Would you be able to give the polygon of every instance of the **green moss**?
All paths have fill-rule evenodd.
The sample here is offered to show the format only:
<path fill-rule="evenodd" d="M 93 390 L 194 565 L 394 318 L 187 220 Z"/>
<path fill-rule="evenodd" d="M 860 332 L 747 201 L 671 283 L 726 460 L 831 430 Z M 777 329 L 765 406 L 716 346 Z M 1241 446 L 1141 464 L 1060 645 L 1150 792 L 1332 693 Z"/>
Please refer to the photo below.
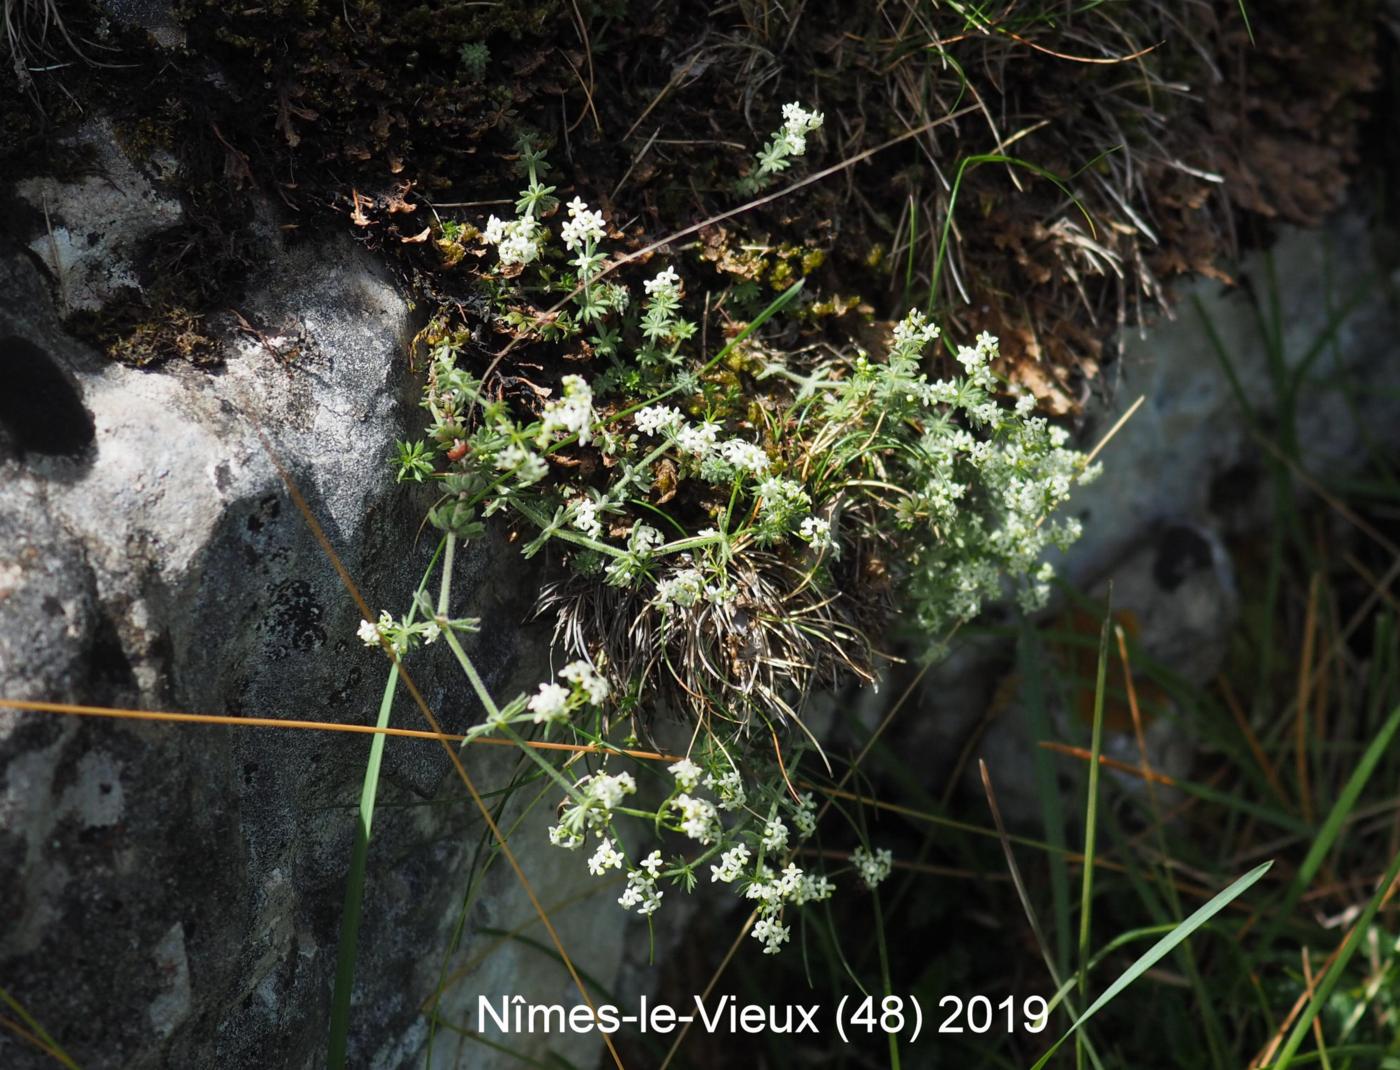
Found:
<path fill-rule="evenodd" d="M 67 326 L 77 336 L 88 339 L 112 360 L 135 367 L 148 368 L 173 360 L 185 361 L 198 366 L 211 366 L 221 363 L 217 344 L 207 331 L 203 316 L 182 305 L 152 305 L 135 290 L 126 297 L 117 299 L 101 310 L 80 312 L 69 318 Z"/>

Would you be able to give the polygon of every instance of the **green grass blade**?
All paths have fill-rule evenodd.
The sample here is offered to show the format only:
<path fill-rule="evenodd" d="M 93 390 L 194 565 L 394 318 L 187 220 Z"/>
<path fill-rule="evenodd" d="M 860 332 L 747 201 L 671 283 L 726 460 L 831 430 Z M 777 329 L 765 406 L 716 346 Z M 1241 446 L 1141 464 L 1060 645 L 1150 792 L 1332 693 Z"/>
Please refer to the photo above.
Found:
<path fill-rule="evenodd" d="M 1087 975 L 1090 956 L 1089 950 L 1097 824 L 1097 815 L 1102 744 L 1103 717 L 1108 645 L 1108 638 L 1112 619 L 1110 607 L 1106 612 L 1101 628 L 1096 677 L 1085 824 L 1084 859 L 1081 884 L 1078 954 L 1078 992 L 1081 1002 L 1087 998 Z M 1083 1048 L 1083 1034 L 1076 1033 L 1077 1059 L 1082 1060 Z"/>
<path fill-rule="evenodd" d="M 1312 881 L 1326 856 L 1336 843 L 1344 825 L 1376 767 L 1387 752 L 1400 726 L 1400 707 L 1396 707 L 1378 733 L 1369 745 L 1352 773 L 1314 841 L 1295 879 L 1299 893 Z"/>
<path fill-rule="evenodd" d="M 1019 668 L 1026 702 L 1028 727 L 1032 736 L 1032 760 L 1045 840 L 1055 849 L 1048 857 L 1055 939 L 1055 964 L 1061 974 L 1069 973 L 1070 900 L 1068 867 L 1065 860 L 1068 850 L 1062 801 L 1052 756 L 1039 742 L 1051 739 L 1050 721 L 1045 702 L 1045 680 L 1040 637 L 1028 620 L 1023 620 L 1018 651 Z"/>
<path fill-rule="evenodd" d="M 1238 0 L 1238 5 L 1250 42 L 1252 46 L 1256 44 L 1251 22 L 1246 7 L 1245 0 Z"/>
<path fill-rule="evenodd" d="M 387 736 L 381 733 L 373 736 L 362 784 L 355 841 L 348 870 L 329 1024 L 327 1055 L 327 1070 L 342 1070 L 346 1061 L 351 1001 L 358 943 L 368 851 L 383 752 Z M 387 729 L 400 670 L 396 661 L 391 667 L 382 696 L 376 726 Z M 444 551 L 444 543 L 440 543 L 423 575 L 406 617 L 411 623 L 417 612 L 418 596 L 425 590 L 428 580 Z"/>
<path fill-rule="evenodd" d="M 372 739 L 361 792 L 355 841 L 348 870 L 342 916 L 342 922 L 330 1016 L 330 1029 L 327 1057 L 327 1070 L 341 1070 L 346 1064 L 350 1012 L 369 843 L 383 751 L 387 735 L 377 733 Z M 377 723 L 380 728 L 387 728 L 400 671 L 397 663 L 391 667 L 381 701 Z"/>
<path fill-rule="evenodd" d="M 1306 1009 L 1295 1024 L 1294 1028 L 1275 1062 L 1261 1070 L 1284 1070 L 1294 1064 L 1294 1057 L 1322 1008 L 1326 1004 L 1375 918 L 1392 885 L 1400 875 L 1400 853 L 1392 860 L 1375 893 L 1360 917 L 1352 928 L 1331 967 L 1319 982 Z"/>
<path fill-rule="evenodd" d="M 1266 946 L 1272 934 L 1276 933 L 1280 919 L 1291 917 L 1299 900 L 1320 869 L 1327 856 L 1335 846 L 1362 793 L 1380 761 L 1387 753 L 1400 727 L 1400 707 L 1396 707 L 1389 716 L 1362 756 L 1316 835 L 1308 852 L 1288 888 L 1281 905 L 1275 913 L 1275 923 L 1269 930 L 1264 942 Z"/>
<path fill-rule="evenodd" d="M 875 934 L 878 950 L 882 988 L 887 997 L 894 994 L 883 916 L 881 912 L 878 889 L 872 889 L 870 894 L 874 916 Z M 887 1037 L 891 1070 L 900 1070 L 901 1064 L 898 1042 L 898 1031 L 892 1030 L 887 1032 Z"/>
<path fill-rule="evenodd" d="M 1033 1066 L 1031 1070 L 1041 1070 L 1071 1035 L 1076 1035 L 1086 1021 L 1108 1004 L 1164 957 L 1263 877 L 1274 863 L 1270 861 L 1261 864 L 1238 879 L 1184 920 L 1138 959 L 1092 1004 Z M 1395 863 L 1400 866 L 1400 857 Z"/>
<path fill-rule="evenodd" d="M 1023 159 L 995 153 L 969 156 L 961 161 L 954 179 L 936 254 L 925 314 L 932 315 L 938 287 L 951 233 L 951 226 L 962 180 L 967 170 L 983 164 L 1005 164 L 1018 167 L 1050 181 L 1068 197 L 1085 219 L 1092 235 L 1097 233 L 1094 223 L 1084 206 L 1060 177 L 1040 166 Z"/>
<path fill-rule="evenodd" d="M 907 308 L 912 290 L 914 274 L 915 250 L 917 242 L 917 229 L 918 203 L 912 193 L 909 198 L 909 208 L 908 249 L 906 259 L 903 297 L 901 307 Z"/>

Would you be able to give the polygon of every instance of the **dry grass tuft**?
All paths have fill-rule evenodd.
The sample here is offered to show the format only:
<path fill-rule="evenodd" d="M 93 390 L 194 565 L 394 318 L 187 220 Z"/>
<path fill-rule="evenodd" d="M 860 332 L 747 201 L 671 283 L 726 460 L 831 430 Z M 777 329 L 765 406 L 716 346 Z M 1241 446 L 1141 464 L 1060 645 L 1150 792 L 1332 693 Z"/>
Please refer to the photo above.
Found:
<path fill-rule="evenodd" d="M 574 576 L 546 586 L 538 602 L 538 614 L 555 620 L 555 646 L 573 655 L 596 660 L 601 652 L 611 675 L 623 681 L 642 681 L 643 693 L 635 695 L 634 709 L 673 711 L 701 722 L 727 721 L 747 729 L 756 719 L 763 730 L 771 713 L 793 722 L 812 689 L 833 684 L 847 673 L 867 682 L 873 680 L 876 653 L 849 611 L 853 600 L 824 598 L 807 573 L 777 555 L 752 550 L 740 552 L 729 572 L 739 592 L 731 602 L 716 605 L 705 601 L 663 612 L 647 596 Z M 650 715 L 636 717 L 637 732 L 645 739 Z"/>

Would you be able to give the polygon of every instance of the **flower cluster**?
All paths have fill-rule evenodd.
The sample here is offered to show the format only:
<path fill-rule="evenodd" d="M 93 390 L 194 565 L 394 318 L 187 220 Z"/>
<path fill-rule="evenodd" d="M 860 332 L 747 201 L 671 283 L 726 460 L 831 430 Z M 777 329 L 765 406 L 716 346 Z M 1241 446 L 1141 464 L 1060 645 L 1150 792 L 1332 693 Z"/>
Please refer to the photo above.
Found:
<path fill-rule="evenodd" d="M 802 484 L 790 479 L 771 475 L 760 480 L 755 487 L 758 504 L 758 521 L 755 531 L 756 538 L 760 545 L 774 544 L 790 536 L 794 529 L 804 532 L 799 522 L 807 519 L 811 504 L 811 496 Z"/>
<path fill-rule="evenodd" d="M 504 220 L 494 215 L 490 216 L 482 233 L 483 240 L 496 247 L 501 264 L 507 267 L 522 267 L 536 261 L 542 254 L 549 233 L 538 220 L 558 204 L 551 195 L 556 187 L 541 184 L 540 177 L 544 170 L 543 156 L 527 140 L 520 145 L 522 164 L 528 176 L 528 185 L 515 204 L 516 219 Z"/>
<path fill-rule="evenodd" d="M 669 766 L 668 771 L 673 775 L 680 790 L 687 792 L 694 791 L 700 783 L 703 773 L 702 768 L 687 757 Z"/>
<path fill-rule="evenodd" d="M 711 878 L 713 882 L 731 883 L 739 879 L 743 873 L 746 865 L 752 855 L 745 843 L 740 843 L 734 847 L 722 853 L 720 864 L 711 866 Z"/>
<path fill-rule="evenodd" d="M 613 812 L 626 797 L 636 792 L 636 783 L 631 774 L 624 771 L 613 775 L 601 772 L 589 777 L 571 797 L 571 801 L 564 807 L 558 823 L 550 829 L 549 838 L 554 845 L 574 849 L 583 845 L 588 829 L 607 830 L 613 819 Z M 608 849 L 599 859 L 599 863 L 610 857 L 611 841 L 607 839 Z M 599 835 L 606 838 L 605 831 Z"/>
<path fill-rule="evenodd" d="M 645 915 L 657 910 L 662 895 L 656 883 L 663 874 L 690 884 L 699 865 L 708 860 L 710 882 L 733 887 L 742 897 L 755 903 L 757 918 L 752 934 L 769 954 L 777 953 L 790 938 L 791 926 L 784 919 L 785 910 L 826 899 L 834 892 L 834 883 L 823 874 L 803 871 L 787 857 L 777 864 L 773 860 L 792 849 L 794 829 L 798 842 L 815 833 L 817 803 L 809 793 L 794 801 L 780 790 L 764 789 L 769 798 L 764 819 L 745 806 L 746 796 L 736 771 L 722 766 L 707 771 L 706 764 L 687 756 L 668 768 L 676 787 L 655 816 L 665 826 L 689 838 L 702 849 L 699 857 L 681 862 L 664 874 L 660 852 L 654 850 L 638 866 L 629 869 L 628 885 L 618 903 Z M 599 833 L 600 839 L 588 869 L 597 876 L 625 864 L 610 834 Z M 701 787 L 717 795 L 718 804 L 700 794 Z M 728 824 L 721 816 L 721 810 L 736 814 Z M 780 814 L 790 817 L 790 826 Z"/>
<path fill-rule="evenodd" d="M 892 853 L 889 849 L 881 848 L 872 853 L 863 846 L 859 846 L 852 852 L 851 861 L 858 875 L 867 888 L 873 890 L 889 876 L 893 865 Z"/>
<path fill-rule="evenodd" d="M 646 344 L 638 351 L 638 360 L 645 366 L 664 362 L 672 365 L 678 361 L 680 344 L 694 335 L 695 325 L 680 315 L 682 292 L 681 279 L 673 267 L 668 267 L 643 284 L 646 295 L 645 310 L 640 322 L 640 329 Z"/>
<path fill-rule="evenodd" d="M 619 905 L 627 909 L 635 909 L 638 914 L 648 916 L 654 913 L 659 907 L 664 894 L 656 885 L 663 864 L 660 852 L 653 850 L 637 867 L 629 872 L 627 887 L 617 901 Z"/>
<path fill-rule="evenodd" d="M 1006 576 L 1019 583 L 1019 602 L 1028 611 L 1041 607 L 1048 596 L 1054 569 L 1039 560 L 1048 545 L 1065 546 L 1079 535 L 1077 520 L 1047 518 L 1068 499 L 1072 487 L 1096 476 L 1077 451 L 1067 448 L 1068 433 L 1029 413 L 1024 405 L 1007 410 L 994 397 L 999 385 L 991 368 L 998 355 L 998 341 L 984 331 L 971 346 L 959 346 L 954 354 L 964 376 L 930 381 L 919 369 L 924 349 L 939 339 L 939 330 L 915 310 L 894 328 L 890 353 L 882 363 L 859 356 L 843 389 L 827 392 L 819 403 L 826 419 L 834 424 L 870 428 L 872 446 L 883 442 L 895 463 L 878 470 L 894 488 L 894 524 L 904 535 L 903 584 L 912 621 L 926 634 L 940 636 L 979 614 L 986 603 L 1002 596 Z M 832 534 L 810 526 L 805 532 L 826 541 Z M 908 429 L 895 436 L 886 435 L 889 427 Z"/>
<path fill-rule="evenodd" d="M 575 436 L 582 446 L 588 443 L 594 417 L 592 404 L 593 396 L 590 386 L 581 376 L 567 375 L 562 379 L 563 397 L 546 403 L 542 416 L 539 438 L 540 445 L 546 445 L 555 434 L 560 431 Z"/>
<path fill-rule="evenodd" d="M 503 220 L 492 214 L 483 233 L 484 241 L 496 246 L 501 263 L 505 265 L 526 265 L 537 259 L 541 252 L 544 235 L 543 229 L 530 214 L 514 220 Z"/>
<path fill-rule="evenodd" d="M 567 206 L 569 219 L 561 226 L 561 239 L 566 249 L 573 251 L 585 248 L 590 244 L 599 241 L 604 235 L 605 220 L 601 212 L 590 210 L 581 198 L 575 197 Z"/>
<path fill-rule="evenodd" d="M 708 800 L 683 793 L 673 800 L 671 804 L 677 815 L 679 830 L 687 836 L 702 844 L 714 843 L 720 831 L 719 814 L 714 804 Z"/>
<path fill-rule="evenodd" d="M 768 866 L 761 866 L 744 891 L 746 898 L 757 901 L 757 919 L 750 935 L 764 944 L 764 954 L 777 954 L 790 936 L 790 926 L 782 921 L 784 905 L 800 906 L 829 898 L 834 891 L 834 884 L 825 876 L 806 873 L 794 864 L 789 863 L 777 874 Z"/>
<path fill-rule="evenodd" d="M 637 810 L 627 802 L 639 789 L 631 773 L 599 770 L 577 779 L 560 807 L 558 823 L 549 830 L 550 843 L 572 851 L 593 844 L 584 864 L 589 874 L 602 878 L 617 870 L 626 874 L 626 885 L 617 900 L 620 907 L 650 918 L 659 909 L 664 897 L 662 879 L 693 888 L 698 872 L 706 862 L 711 883 L 731 886 L 737 894 L 754 904 L 755 922 L 751 932 L 766 954 L 777 954 L 792 937 L 787 911 L 830 898 L 836 886 L 825 874 L 803 870 L 791 860 L 796 845 L 816 832 L 817 804 L 810 792 L 794 799 L 775 783 L 760 784 L 761 808 L 751 807 L 742 779 L 721 750 L 674 760 L 668 768 L 674 788 L 656 810 Z M 565 666 L 557 676 L 568 685 L 546 681 L 528 700 L 524 695 L 506 706 L 504 716 L 525 720 L 555 720 L 579 704 L 604 702 L 611 696 L 607 683 L 590 663 L 578 661 Z M 623 818 L 632 818 L 651 835 L 662 828 L 689 840 L 700 853 L 689 858 L 680 855 L 668 869 L 660 849 L 653 848 L 638 859 L 625 845 Z M 874 887 L 890 871 L 891 859 L 887 849 L 871 854 L 860 847 L 852 857 L 857 872 L 867 887 Z"/>
<path fill-rule="evenodd" d="M 615 849 L 613 842 L 610 837 L 601 838 L 593 855 L 588 862 L 588 870 L 591 875 L 600 876 L 610 869 L 621 867 L 625 860 L 623 855 Z"/>
<path fill-rule="evenodd" d="M 823 117 L 820 113 L 807 111 L 797 101 L 782 106 L 783 125 L 774 133 L 766 146 L 757 154 L 755 174 L 741 186 L 747 191 L 758 190 L 774 175 L 790 167 L 791 158 L 806 154 L 806 136 L 818 129 L 823 123 Z"/>
<path fill-rule="evenodd" d="M 683 414 L 677 409 L 667 406 L 656 405 L 643 408 L 634 415 L 634 423 L 638 432 L 644 435 L 653 436 L 660 434 L 675 433 L 684 421 Z"/>
<path fill-rule="evenodd" d="M 747 801 L 747 794 L 744 788 L 742 778 L 737 770 L 730 768 L 718 775 L 710 774 L 705 777 L 705 786 L 717 796 L 719 809 L 731 811 L 742 809 Z M 814 824 L 812 829 L 802 834 L 805 838 L 815 828 Z"/>
<path fill-rule="evenodd" d="M 804 517 L 800 524 L 798 532 L 800 538 L 806 540 L 813 549 L 819 551 L 830 550 L 834 553 L 839 553 L 839 548 L 832 537 L 831 524 L 830 520 L 822 517 Z"/>
<path fill-rule="evenodd" d="M 387 642 L 396 654 L 404 654 L 420 643 L 426 645 L 434 643 L 441 635 L 444 627 L 461 632 L 470 632 L 478 630 L 478 620 L 468 618 L 448 620 L 432 616 L 430 604 L 427 619 L 414 621 L 409 616 L 398 620 L 386 611 L 382 611 L 376 621 L 362 620 L 357 629 L 357 636 L 367 647 L 378 647 Z"/>
<path fill-rule="evenodd" d="M 608 698 L 610 687 L 606 679 L 587 662 L 580 660 L 569 663 L 558 674 L 569 686 L 553 682 L 541 683 L 535 695 L 529 698 L 526 707 L 533 722 L 538 724 L 566 722 L 573 711 L 586 706 L 599 706 Z"/>

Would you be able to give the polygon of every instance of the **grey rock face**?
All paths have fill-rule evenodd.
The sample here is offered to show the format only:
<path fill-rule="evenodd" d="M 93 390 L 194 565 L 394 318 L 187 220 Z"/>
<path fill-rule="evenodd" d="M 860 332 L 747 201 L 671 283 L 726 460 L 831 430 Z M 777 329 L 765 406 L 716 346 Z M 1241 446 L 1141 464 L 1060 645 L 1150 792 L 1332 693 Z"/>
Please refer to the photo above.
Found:
<path fill-rule="evenodd" d="M 13 192 L 44 220 L 44 228 L 29 241 L 30 251 L 41 261 L 55 282 L 55 296 L 63 313 L 99 309 L 123 290 L 139 288 L 138 275 L 141 242 L 151 233 L 177 224 L 184 215 L 180 200 L 151 181 L 118 149 L 116 133 L 109 121 L 93 119 L 77 137 L 77 142 L 93 153 L 92 173 L 75 181 L 58 181 L 44 176 L 22 179 Z M 152 165 L 173 170 L 175 162 L 168 154 L 158 154 Z"/>
<path fill-rule="evenodd" d="M 1112 400 L 1092 412 L 1085 442 L 1092 445 L 1141 395 L 1146 401 L 1104 451 L 1104 477 L 1075 493 L 1070 508 L 1083 516 L 1086 533 L 1064 562 L 1068 576 L 1088 584 L 1156 529 L 1179 522 L 1204 524 L 1225 532 L 1257 528 L 1268 516 L 1267 457 L 1249 432 L 1251 417 L 1271 436 L 1296 439 L 1302 467 L 1329 480 L 1357 470 L 1370 450 L 1382 453 L 1400 444 L 1394 401 L 1400 382 L 1399 312 L 1394 297 L 1397 277 L 1364 215 L 1357 211 L 1342 214 L 1320 231 L 1285 230 L 1269 253 L 1251 256 L 1234 291 L 1205 279 L 1182 289 L 1174 320 L 1159 324 L 1143 337 L 1130 336 Z M 1239 386 L 1252 417 L 1246 415 L 1231 379 Z"/>
<path fill-rule="evenodd" d="M 126 227 L 122 237 L 59 246 L 35 233 L 30 253 L 0 248 L 0 432 L 0 698 L 372 724 L 387 671 L 383 656 L 355 640 L 359 613 L 290 499 L 258 435 L 261 429 L 372 606 L 401 612 L 428 562 L 434 540 L 418 530 L 431 490 L 395 486 L 385 463 L 395 438 L 408 434 L 419 387 L 404 358 L 415 319 L 402 295 L 349 240 L 267 249 L 266 265 L 239 310 L 261 333 L 224 332 L 224 366 L 213 373 L 178 364 L 153 374 L 106 362 L 66 334 L 59 316 L 104 300 L 131 280 L 121 258 L 179 211 L 136 168 L 115 164 L 122 180 L 103 190 L 31 184 L 55 221 L 101 209 Z M 306 731 L 202 726 L 0 710 L 0 978 L 83 1067 L 312 1067 L 322 1063 L 344 885 L 369 737 Z M 521 926 L 531 916 L 513 879 L 498 866 L 455 954 L 451 939 L 483 830 L 437 743 L 395 739 L 387 745 L 360 941 L 351 1065 L 420 1065 L 426 1031 L 419 1007 L 443 971 L 466 968 L 442 1004 L 443 1015 L 460 1022 L 481 984 L 558 999 L 563 975 L 547 958 L 512 948 L 481 958 L 478 925 Z M 454 612 L 490 623 L 469 647 L 495 693 L 507 696 L 544 676 L 542 635 L 521 626 L 534 587 L 514 548 L 488 542 L 460 555 Z M 442 644 L 409 662 L 417 682 L 449 732 L 481 718 Z M 539 814 L 518 834 L 523 863 L 559 898 L 588 880 L 578 859 L 549 848 Z M 576 907 L 560 926 L 604 977 L 622 942 Z M 0 1066 L 19 1068 L 51 1064 L 7 1032 L 0 1035 Z M 470 759 L 485 790 L 510 774 L 509 761 Z M 425 728 L 417 709 L 401 694 L 393 723 Z"/>

